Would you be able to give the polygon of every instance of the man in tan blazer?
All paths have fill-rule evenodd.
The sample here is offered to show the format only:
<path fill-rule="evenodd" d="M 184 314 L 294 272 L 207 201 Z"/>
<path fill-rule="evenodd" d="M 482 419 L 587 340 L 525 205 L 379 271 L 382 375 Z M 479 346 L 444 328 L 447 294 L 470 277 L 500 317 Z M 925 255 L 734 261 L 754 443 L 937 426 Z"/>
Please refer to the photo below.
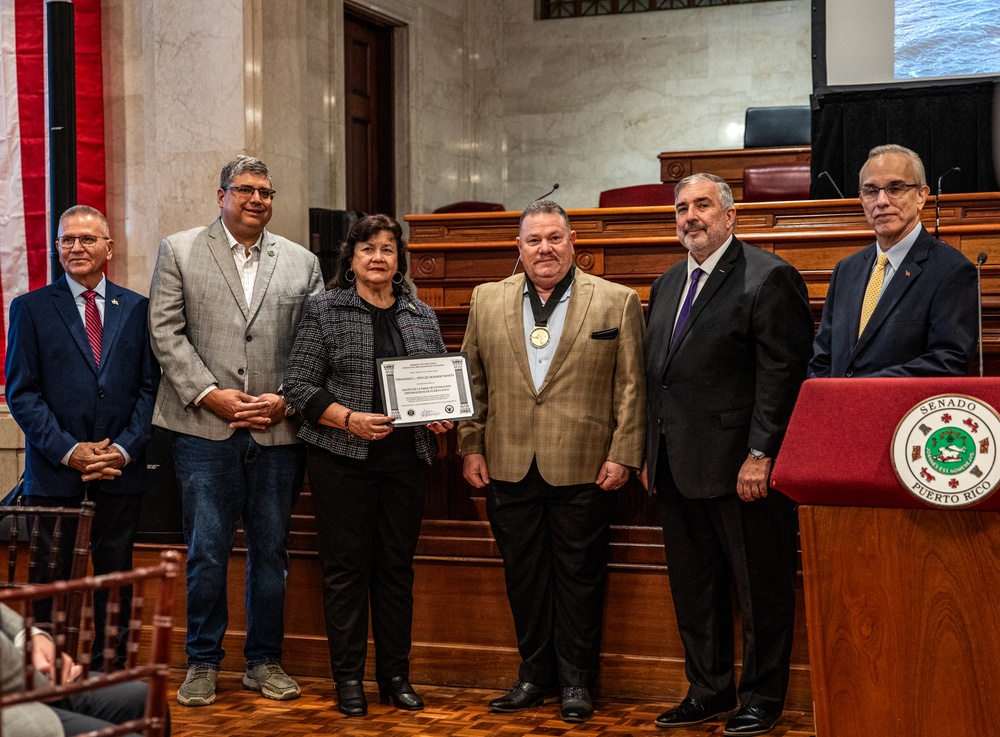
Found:
<path fill-rule="evenodd" d="M 187 546 L 187 677 L 178 691 L 178 702 L 189 707 L 214 703 L 217 674 L 224 656 L 222 641 L 227 628 L 226 587 L 228 560 L 237 525 L 242 518 L 247 544 L 246 591 L 247 634 L 244 648 L 247 670 L 242 684 L 268 698 L 283 700 L 299 697 L 299 687 L 280 667 L 287 558 L 286 545 L 292 505 L 302 484 L 305 454 L 280 392 L 285 366 L 306 301 L 323 289 L 318 258 L 300 245 L 264 230 L 271 217 L 274 194 L 267 165 L 253 157 L 239 156 L 223 168 L 217 198 L 222 216 L 211 225 L 167 236 L 161 243 L 150 292 L 150 329 L 153 349 L 164 371 L 153 413 L 153 424 L 174 431 L 175 464 L 183 502 L 184 529 Z"/>
<path fill-rule="evenodd" d="M 476 488 L 486 488 L 488 517 L 504 561 L 507 590 L 522 660 L 517 683 L 508 694 L 489 703 L 492 712 L 517 712 L 561 697 L 561 716 L 567 722 L 584 722 L 594 714 L 590 693 L 598 673 L 610 521 L 614 495 L 643 460 L 645 393 L 643 343 L 644 325 L 640 301 L 635 291 L 590 275 L 573 266 L 575 235 L 564 210 L 554 202 L 542 200 L 531 203 L 522 214 L 517 245 L 526 273 L 475 288 L 463 348 L 467 352 L 480 411 L 479 418 L 459 424 L 459 446 L 465 478 Z"/>

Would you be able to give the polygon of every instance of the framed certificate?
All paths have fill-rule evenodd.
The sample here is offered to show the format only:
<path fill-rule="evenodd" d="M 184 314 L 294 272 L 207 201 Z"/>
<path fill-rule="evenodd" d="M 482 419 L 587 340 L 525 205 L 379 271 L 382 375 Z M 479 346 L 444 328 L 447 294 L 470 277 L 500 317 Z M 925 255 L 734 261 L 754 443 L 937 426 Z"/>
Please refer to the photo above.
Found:
<path fill-rule="evenodd" d="M 376 359 L 377 375 L 380 382 L 385 414 L 396 418 L 395 427 L 417 426 L 444 420 L 454 421 L 476 417 L 477 409 L 469 372 L 467 355 L 463 352 L 423 356 Z"/>

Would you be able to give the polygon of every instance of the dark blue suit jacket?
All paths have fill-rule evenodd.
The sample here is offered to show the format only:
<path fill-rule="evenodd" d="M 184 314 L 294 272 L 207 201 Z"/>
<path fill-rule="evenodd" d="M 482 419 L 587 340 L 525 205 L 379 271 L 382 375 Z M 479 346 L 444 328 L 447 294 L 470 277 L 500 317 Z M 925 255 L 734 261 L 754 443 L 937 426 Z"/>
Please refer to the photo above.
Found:
<path fill-rule="evenodd" d="M 75 301 L 64 276 L 55 283 L 16 298 L 11 304 L 5 369 L 7 379 L 6 396 L 10 411 L 26 436 L 25 494 L 49 497 L 81 496 L 85 491 L 80 472 L 59 462 L 76 442 L 109 440 L 125 448 L 131 459 L 118 478 L 100 484 L 107 493 L 138 494 L 144 490 L 145 461 L 144 452 L 151 435 L 151 419 L 160 371 L 150 347 L 147 323 L 148 299 L 108 281 L 106 291 L 101 365 L 98 369 Z"/>
<path fill-rule="evenodd" d="M 814 347 L 814 354 L 809 368 L 811 377 L 835 377 L 912 376 L 919 377 L 967 375 L 975 353 L 977 337 L 977 301 L 976 268 L 960 251 L 935 238 L 920 226 L 921 232 L 881 297 L 863 335 L 857 336 L 863 299 L 878 246 L 868 247 L 840 261 L 834 269 Z"/>

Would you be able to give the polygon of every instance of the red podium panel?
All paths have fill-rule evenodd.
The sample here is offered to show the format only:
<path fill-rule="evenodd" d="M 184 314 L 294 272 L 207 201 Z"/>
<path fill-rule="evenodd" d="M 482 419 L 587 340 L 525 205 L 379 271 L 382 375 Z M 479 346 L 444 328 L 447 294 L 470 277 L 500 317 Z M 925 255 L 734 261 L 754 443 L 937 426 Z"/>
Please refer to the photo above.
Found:
<path fill-rule="evenodd" d="M 929 509 L 929 505 L 912 495 L 900 484 L 893 470 L 890 452 L 894 431 L 900 419 L 911 409 L 931 397 L 942 394 L 959 394 L 972 396 L 1000 411 L 1000 378 L 897 379 L 813 379 L 804 383 L 790 421 L 786 437 L 776 461 L 771 480 L 773 486 L 800 503 L 842 506 Z M 973 507 L 976 511 L 1000 510 L 1000 492 L 996 492 Z"/>
<path fill-rule="evenodd" d="M 996 695 L 1000 646 L 1000 516 L 1000 491 L 969 509 L 933 509 L 902 488 L 892 469 L 890 449 L 896 424 L 913 407 L 938 394 L 963 394 L 1000 407 L 1000 379 L 876 379 L 812 380 L 804 384 L 771 480 L 774 486 L 798 501 L 816 737 L 900 736 L 913 737 L 977 737 L 1000 734 Z"/>

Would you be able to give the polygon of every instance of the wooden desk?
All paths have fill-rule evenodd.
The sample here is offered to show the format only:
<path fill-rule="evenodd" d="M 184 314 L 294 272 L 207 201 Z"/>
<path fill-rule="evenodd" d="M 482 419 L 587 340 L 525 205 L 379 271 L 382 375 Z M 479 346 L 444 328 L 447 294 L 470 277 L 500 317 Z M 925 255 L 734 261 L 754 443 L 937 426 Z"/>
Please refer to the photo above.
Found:
<path fill-rule="evenodd" d="M 715 174 L 724 178 L 730 186 L 737 201 L 743 200 L 743 170 L 748 166 L 809 162 L 811 157 L 811 147 L 781 147 L 699 151 L 665 152 L 658 155 L 660 162 L 661 181 L 665 183 L 674 183 L 691 174 L 700 172 Z"/>
<path fill-rule="evenodd" d="M 437 309 L 450 348 L 460 345 L 472 289 L 482 282 L 499 280 L 511 274 L 517 255 L 515 244 L 519 212 L 452 215 L 409 215 L 411 270 L 422 299 Z M 841 259 L 875 240 L 858 200 L 817 200 L 767 203 L 737 203 L 737 234 L 742 240 L 780 255 L 799 269 L 806 281 L 817 319 L 834 265 Z M 576 264 L 585 271 L 635 288 L 645 301 L 653 280 L 687 254 L 676 238 L 673 207 L 577 209 L 568 213 L 576 235 Z M 983 292 L 989 326 L 987 346 L 1000 360 L 1000 193 L 942 195 L 940 237 L 966 254 L 973 262 L 981 251 L 990 257 L 983 271 Z M 934 231 L 933 197 L 922 212 L 923 226 Z"/>

